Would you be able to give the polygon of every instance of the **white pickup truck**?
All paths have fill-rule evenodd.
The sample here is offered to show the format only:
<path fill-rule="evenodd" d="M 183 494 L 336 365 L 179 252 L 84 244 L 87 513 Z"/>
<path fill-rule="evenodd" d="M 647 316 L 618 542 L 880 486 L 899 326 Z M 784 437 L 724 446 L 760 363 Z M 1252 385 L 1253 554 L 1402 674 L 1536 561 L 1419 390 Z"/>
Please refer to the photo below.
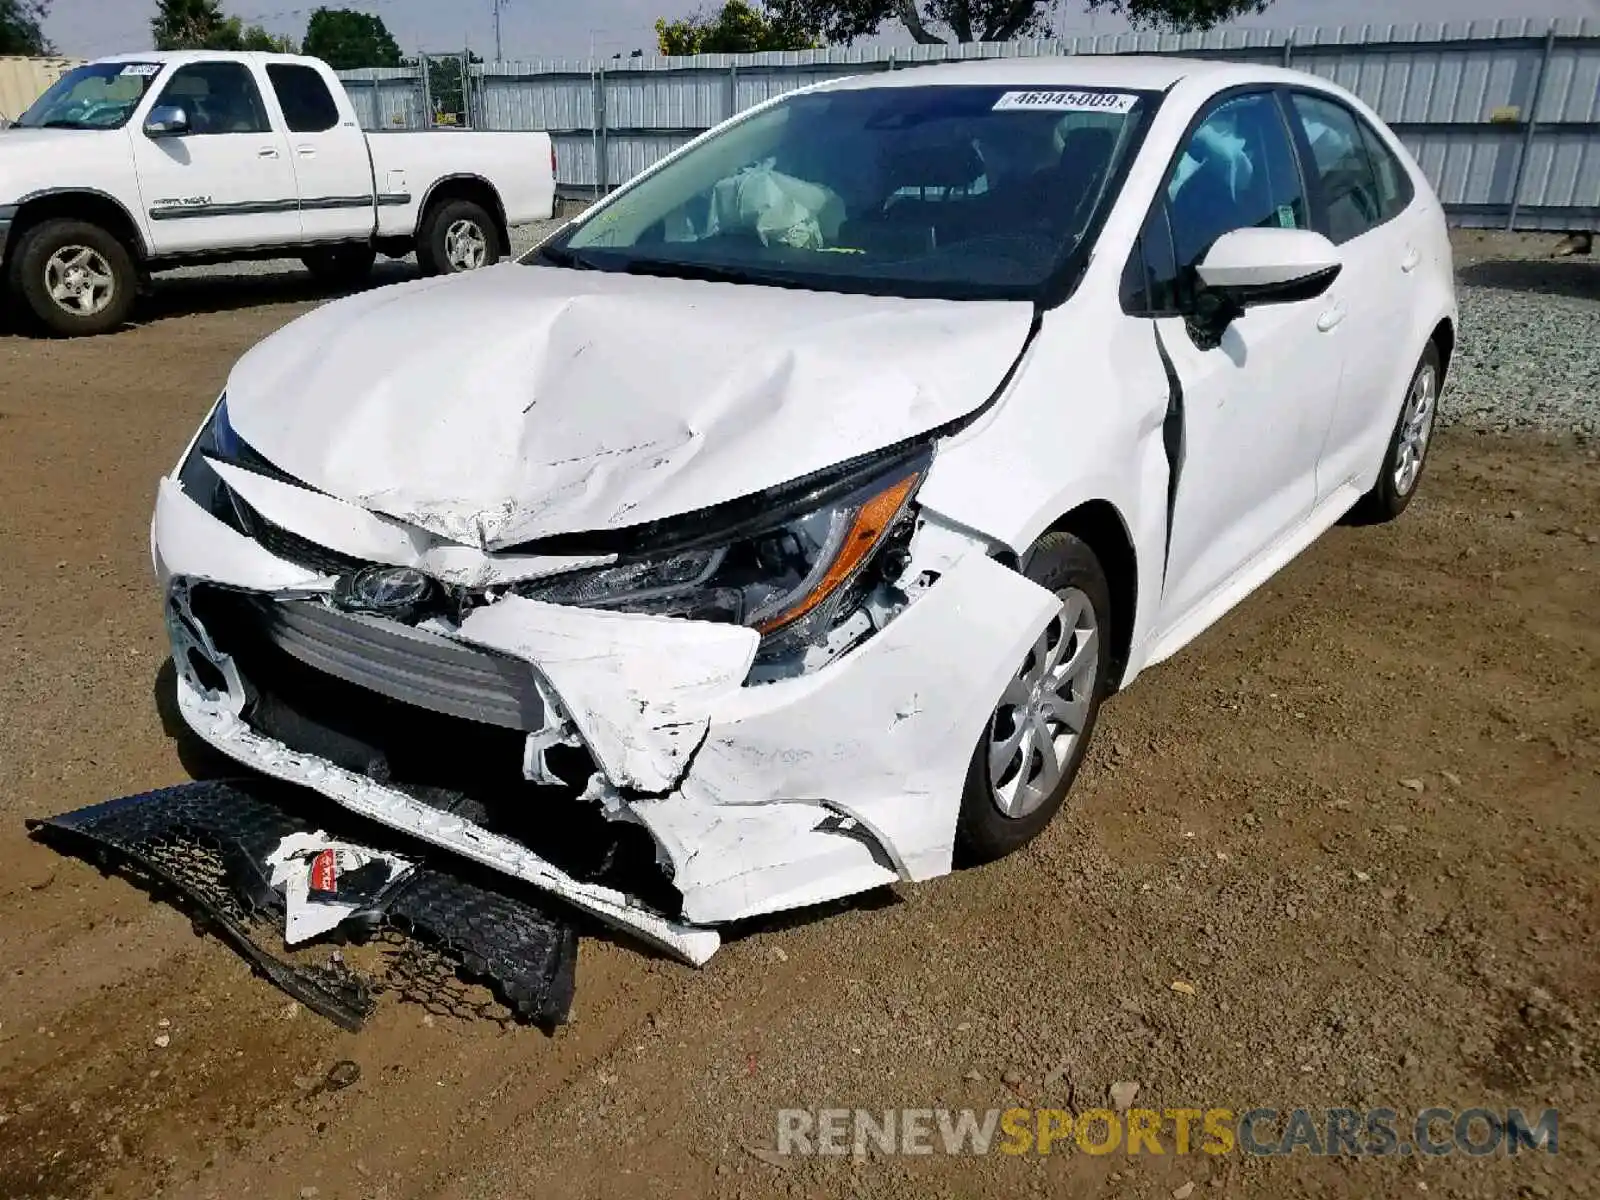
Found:
<path fill-rule="evenodd" d="M 254 258 L 300 257 L 313 273 L 333 284 L 349 285 L 367 275 L 379 253 L 398 258 L 415 251 L 425 272 L 449 273 L 490 265 L 509 252 L 509 228 L 553 215 L 555 154 L 545 132 L 364 132 L 337 76 L 319 59 L 272 54 L 183 51 L 120 55 L 80 66 L 60 78 L 0 139 L 0 274 L 13 298 L 57 334 L 101 333 L 123 324 L 148 273 L 176 266 Z"/>

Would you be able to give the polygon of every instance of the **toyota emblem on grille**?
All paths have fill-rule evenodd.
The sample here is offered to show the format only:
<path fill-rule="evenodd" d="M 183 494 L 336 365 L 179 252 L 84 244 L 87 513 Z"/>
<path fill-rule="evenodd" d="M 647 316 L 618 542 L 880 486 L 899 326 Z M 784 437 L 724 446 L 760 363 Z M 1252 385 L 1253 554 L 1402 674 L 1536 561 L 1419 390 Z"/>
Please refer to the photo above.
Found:
<path fill-rule="evenodd" d="M 338 608 L 400 618 L 410 615 L 433 595 L 433 579 L 416 568 L 392 566 L 370 566 L 339 579 L 334 587 L 333 600 Z"/>

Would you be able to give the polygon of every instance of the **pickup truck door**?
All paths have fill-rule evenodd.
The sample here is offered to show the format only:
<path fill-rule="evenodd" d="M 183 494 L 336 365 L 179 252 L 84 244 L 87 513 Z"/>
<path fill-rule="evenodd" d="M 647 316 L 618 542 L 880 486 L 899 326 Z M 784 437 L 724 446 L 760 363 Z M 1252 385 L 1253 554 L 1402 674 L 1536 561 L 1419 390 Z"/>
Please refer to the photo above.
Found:
<path fill-rule="evenodd" d="M 269 61 L 265 69 L 271 92 L 281 110 L 286 124 L 301 208 L 303 235 L 306 241 L 341 240 L 372 237 L 376 226 L 374 185 L 368 145 L 347 98 L 316 68 L 306 63 Z"/>
<path fill-rule="evenodd" d="M 153 136 L 137 129 L 132 139 L 141 196 L 150 222 L 152 247 L 157 255 L 295 243 L 302 237 L 299 206 L 286 138 L 273 125 L 251 71 L 239 60 L 219 59 L 186 63 L 173 71 L 140 121 L 158 106 L 182 107 L 189 121 L 187 133 Z"/>

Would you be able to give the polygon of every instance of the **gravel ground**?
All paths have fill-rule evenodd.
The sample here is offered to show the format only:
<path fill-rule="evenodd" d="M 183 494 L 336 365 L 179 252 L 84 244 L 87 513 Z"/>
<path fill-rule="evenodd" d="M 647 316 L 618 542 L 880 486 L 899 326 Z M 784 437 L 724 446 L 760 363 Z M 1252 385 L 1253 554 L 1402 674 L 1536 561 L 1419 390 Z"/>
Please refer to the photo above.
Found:
<path fill-rule="evenodd" d="M 1455 237 L 1462 322 L 1460 346 L 1446 403 L 1441 407 L 1440 423 L 1496 432 L 1575 433 L 1586 439 L 1600 438 L 1600 260 L 1552 260 L 1548 256 L 1557 239 L 1555 235 L 1514 235 L 1457 230 Z M 303 270 L 297 260 L 269 260 L 171 272 L 162 279 L 204 278 L 214 276 L 289 275 Z M 513 254 L 524 254 L 563 222 L 541 222 L 513 231 Z M 401 261 L 381 263 L 375 278 L 382 283 L 398 282 L 415 272 L 414 256 Z M 1570 354 L 1571 346 L 1587 348 L 1589 353 Z"/>

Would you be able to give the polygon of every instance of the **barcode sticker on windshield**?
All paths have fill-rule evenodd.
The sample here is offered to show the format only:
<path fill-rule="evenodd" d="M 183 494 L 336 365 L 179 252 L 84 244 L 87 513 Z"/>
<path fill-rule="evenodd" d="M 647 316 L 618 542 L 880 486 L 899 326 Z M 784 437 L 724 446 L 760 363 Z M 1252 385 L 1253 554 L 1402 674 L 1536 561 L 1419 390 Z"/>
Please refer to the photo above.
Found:
<path fill-rule="evenodd" d="M 1129 113 L 1139 99 L 1136 95 L 1118 92 L 1029 90 L 1006 92 L 993 107 L 993 111 L 1030 110 L 1068 112 L 1100 112 L 1123 114 Z"/>
<path fill-rule="evenodd" d="M 123 76 L 153 77 L 161 71 L 161 64 L 155 63 L 132 63 L 124 66 L 119 74 Z"/>

